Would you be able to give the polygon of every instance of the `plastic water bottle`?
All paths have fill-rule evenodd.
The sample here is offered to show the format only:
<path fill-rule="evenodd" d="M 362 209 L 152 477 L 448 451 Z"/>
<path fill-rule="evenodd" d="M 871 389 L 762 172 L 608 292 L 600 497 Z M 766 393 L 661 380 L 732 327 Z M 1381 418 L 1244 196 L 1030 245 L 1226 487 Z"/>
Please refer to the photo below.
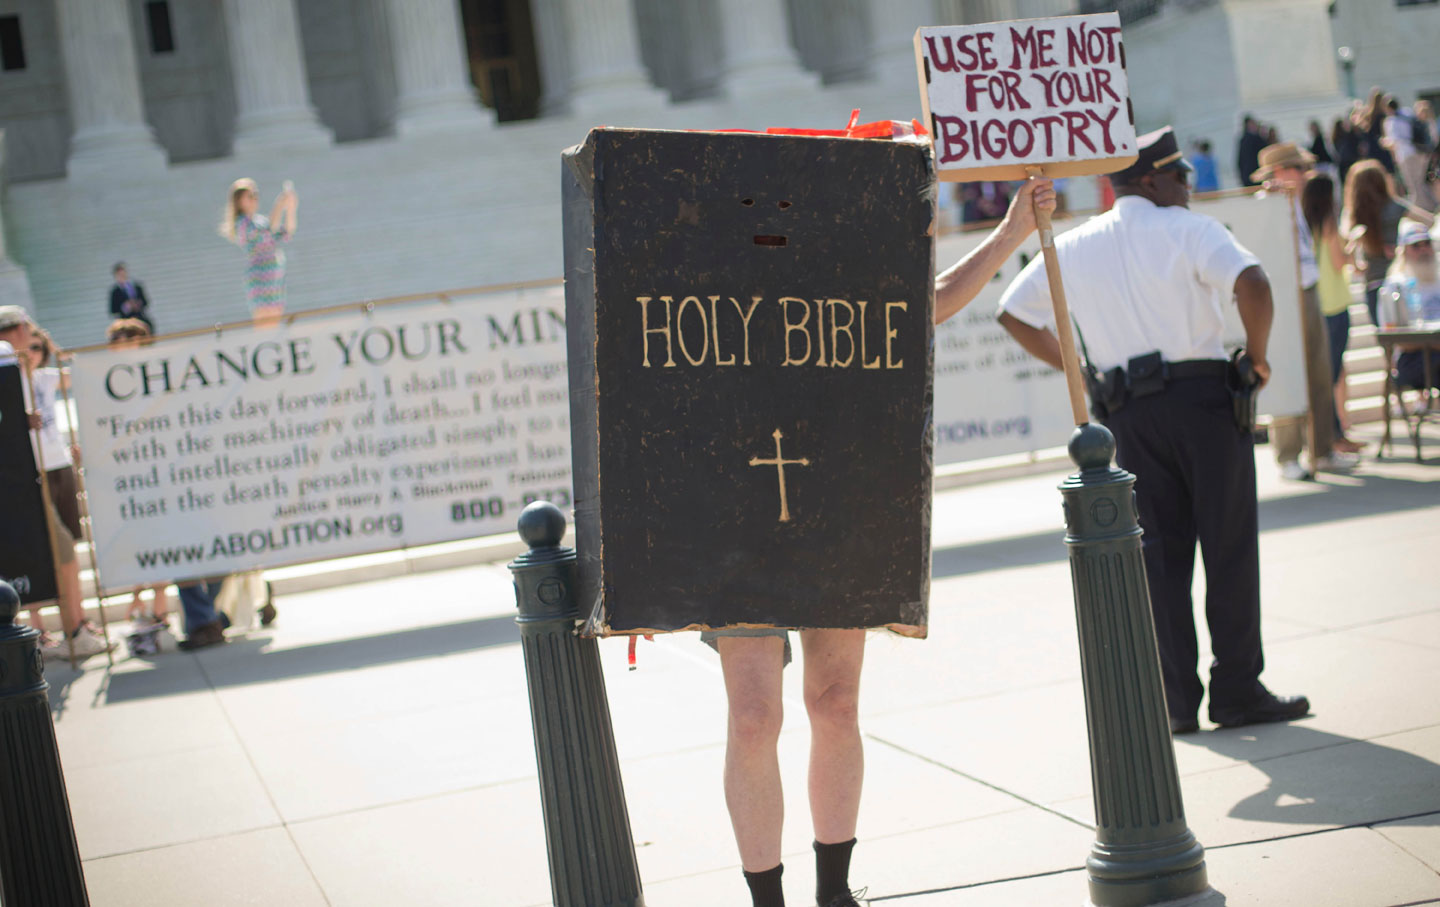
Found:
<path fill-rule="evenodd" d="M 1406 312 L 1409 326 L 1417 326 L 1423 324 L 1424 318 L 1422 301 L 1414 278 L 1407 278 L 1403 287 L 1403 292 Z"/>

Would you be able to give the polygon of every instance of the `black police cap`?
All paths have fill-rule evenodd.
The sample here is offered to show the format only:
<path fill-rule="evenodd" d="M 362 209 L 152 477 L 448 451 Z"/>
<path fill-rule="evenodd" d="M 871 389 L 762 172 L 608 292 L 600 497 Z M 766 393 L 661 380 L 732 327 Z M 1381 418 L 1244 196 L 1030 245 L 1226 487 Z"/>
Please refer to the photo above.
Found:
<path fill-rule="evenodd" d="M 1172 128 L 1167 126 L 1137 137 L 1138 153 L 1137 160 L 1130 167 L 1109 175 L 1112 181 L 1122 183 L 1134 182 L 1146 174 L 1175 169 L 1191 170 L 1190 166 L 1184 158 Z"/>

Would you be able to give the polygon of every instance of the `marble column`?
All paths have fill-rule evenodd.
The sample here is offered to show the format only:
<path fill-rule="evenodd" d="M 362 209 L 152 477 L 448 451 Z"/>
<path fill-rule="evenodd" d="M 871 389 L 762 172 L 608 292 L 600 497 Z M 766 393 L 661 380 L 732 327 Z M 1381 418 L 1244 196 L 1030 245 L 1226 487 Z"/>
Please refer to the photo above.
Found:
<path fill-rule="evenodd" d="M 223 0 L 237 113 L 234 143 L 235 155 L 265 150 L 326 147 L 332 140 L 332 133 L 320 124 L 310 100 L 295 0 Z"/>
<path fill-rule="evenodd" d="M 733 97 L 751 96 L 783 89 L 813 89 L 819 86 L 819 77 L 804 69 L 790 39 L 790 30 L 783 0 L 720 0 L 719 7 L 725 61 L 722 79 L 722 91 Z"/>
<path fill-rule="evenodd" d="M 0 209 L 0 305 L 18 305 L 33 314 L 35 310 L 33 298 L 26 270 L 19 264 L 8 258 L 4 224 L 5 220 L 4 211 Z M 7 183 L 5 176 L 5 130 L 0 128 L 0 187 Z M 3 204 L 3 194 L 0 194 L 0 204 Z"/>
<path fill-rule="evenodd" d="M 168 161 L 145 119 L 135 45 L 127 0 L 58 0 L 56 7 L 73 130 L 67 169 L 71 178 L 120 173 L 163 172 Z"/>
<path fill-rule="evenodd" d="M 472 84 L 455 0 L 388 0 L 387 11 L 396 86 L 395 113 L 395 132 L 401 137 L 447 131 L 484 128 L 494 125 L 494 113 L 480 107 Z"/>
<path fill-rule="evenodd" d="M 540 109 L 542 116 L 562 115 L 569 107 L 570 76 L 568 54 L 568 38 L 565 28 L 564 0 L 531 0 L 532 23 L 539 60 L 542 93 Z"/>
<path fill-rule="evenodd" d="M 871 65 L 877 80 L 891 87 L 915 89 L 919 84 L 913 39 L 917 28 L 942 24 L 937 17 L 935 0 L 871 0 L 871 20 L 874 28 L 871 52 Z"/>
<path fill-rule="evenodd" d="M 562 0 L 570 63 L 570 107 L 580 117 L 592 117 L 597 114 L 634 109 L 654 109 L 663 103 L 664 95 L 652 85 L 641 62 L 636 16 L 630 0 Z"/>
<path fill-rule="evenodd" d="M 891 8 L 887 3 L 883 9 L 871 10 L 871 0 L 827 0 L 823 7 L 824 30 L 827 40 L 827 65 L 821 68 L 822 76 L 826 84 L 866 80 L 872 76 L 871 59 L 874 40 L 872 19 L 878 16 L 889 16 Z"/>
<path fill-rule="evenodd" d="M 802 65 L 818 73 L 825 85 L 868 79 L 870 75 L 871 19 L 870 0 L 791 0 L 787 5 L 792 25 L 792 39 Z"/>

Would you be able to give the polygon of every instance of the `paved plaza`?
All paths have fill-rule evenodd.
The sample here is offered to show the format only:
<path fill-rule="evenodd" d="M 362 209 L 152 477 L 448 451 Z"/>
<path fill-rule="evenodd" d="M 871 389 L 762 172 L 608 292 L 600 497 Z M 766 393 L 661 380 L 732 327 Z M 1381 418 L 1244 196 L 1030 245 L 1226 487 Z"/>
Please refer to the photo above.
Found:
<path fill-rule="evenodd" d="M 118 660 L 112 672 L 97 658 L 81 674 L 54 663 L 48 677 L 71 803 L 93 905 L 285 905 L 492 905 L 548 905 L 549 883 L 525 682 L 509 575 L 501 562 L 283 594 L 279 623 L 198 653 Z M 1315 715 L 1296 724 L 1194 733 L 1175 742 L 1189 824 L 1206 849 L 1211 881 L 1230 906 L 1381 907 L 1440 903 L 1440 463 L 1388 458 L 1315 483 L 1282 483 L 1265 447 L 1259 452 L 1267 673 L 1272 690 L 1311 696 Z M 942 491 L 936 495 L 930 638 L 921 642 L 879 634 L 870 639 L 861 708 L 868 770 L 852 878 L 875 902 L 898 907 L 1080 905 L 1087 899 L 1083 864 L 1093 837 L 1088 751 L 1068 563 L 1060 535 L 1060 470 Z M 748 904 L 720 789 L 726 716 L 717 660 L 691 633 L 640 642 L 637 671 L 627 671 L 625 640 L 600 643 L 646 900 L 653 907 Z M 786 884 L 790 904 L 813 904 L 813 868 L 803 779 L 808 741 L 796 669 L 789 670 L 781 759 L 787 781 Z"/>

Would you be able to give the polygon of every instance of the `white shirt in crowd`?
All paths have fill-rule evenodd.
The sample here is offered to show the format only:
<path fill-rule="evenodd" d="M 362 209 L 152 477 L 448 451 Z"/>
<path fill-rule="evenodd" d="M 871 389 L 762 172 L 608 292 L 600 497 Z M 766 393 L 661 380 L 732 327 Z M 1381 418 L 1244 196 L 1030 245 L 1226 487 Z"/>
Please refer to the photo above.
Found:
<path fill-rule="evenodd" d="M 1414 136 L 1410 110 L 1406 107 L 1395 114 L 1387 115 L 1382 122 L 1382 136 L 1391 140 L 1390 148 L 1397 164 L 1418 153 L 1413 143 Z"/>
<path fill-rule="evenodd" d="M 1314 243 L 1299 200 L 1299 194 L 1292 194 L 1293 203 L 1293 212 L 1296 229 L 1298 247 L 1299 273 L 1301 288 L 1307 290 L 1315 287 L 1318 283 L 1319 273 Z M 1256 197 L 1265 197 L 1270 193 L 1262 190 Z"/>
<path fill-rule="evenodd" d="M 1297 194 L 1294 199 L 1294 213 L 1298 243 L 1299 266 L 1301 287 L 1306 290 L 1316 287 L 1319 277 L 1318 265 L 1311 232 L 1304 216 Z"/>
<path fill-rule="evenodd" d="M 1261 263 L 1218 220 L 1177 206 L 1159 207 L 1139 196 L 1124 196 L 1108 211 L 1055 238 L 1070 314 L 1079 326 L 1091 364 L 1101 371 L 1127 364 L 1131 358 L 1159 350 L 1166 361 L 1228 358 L 1223 341 L 1225 306 L 1233 303 L 1235 281 L 1243 270 Z M 1055 329 L 1053 310 L 1042 257 L 1036 256 L 1005 291 L 998 307 L 1031 327 Z"/>
<path fill-rule="evenodd" d="M 54 368 L 44 368 L 33 372 L 36 407 L 41 416 L 41 427 L 38 433 L 39 441 L 37 445 L 35 432 L 31 432 L 31 441 L 38 464 L 43 457 L 44 470 L 48 471 L 72 466 L 70 448 L 63 440 L 57 422 L 60 375 L 59 370 Z M 25 381 L 25 374 L 22 370 L 21 377 L 27 410 L 30 405 L 30 390 Z"/>
<path fill-rule="evenodd" d="M 1379 314 L 1382 326 L 1391 327 L 1404 327 L 1410 325 L 1410 313 L 1405 294 L 1412 291 L 1419 297 L 1421 316 L 1426 323 L 1440 321 L 1440 283 L 1416 283 L 1411 285 L 1405 277 L 1390 276 L 1381 289 L 1379 299 Z"/>

